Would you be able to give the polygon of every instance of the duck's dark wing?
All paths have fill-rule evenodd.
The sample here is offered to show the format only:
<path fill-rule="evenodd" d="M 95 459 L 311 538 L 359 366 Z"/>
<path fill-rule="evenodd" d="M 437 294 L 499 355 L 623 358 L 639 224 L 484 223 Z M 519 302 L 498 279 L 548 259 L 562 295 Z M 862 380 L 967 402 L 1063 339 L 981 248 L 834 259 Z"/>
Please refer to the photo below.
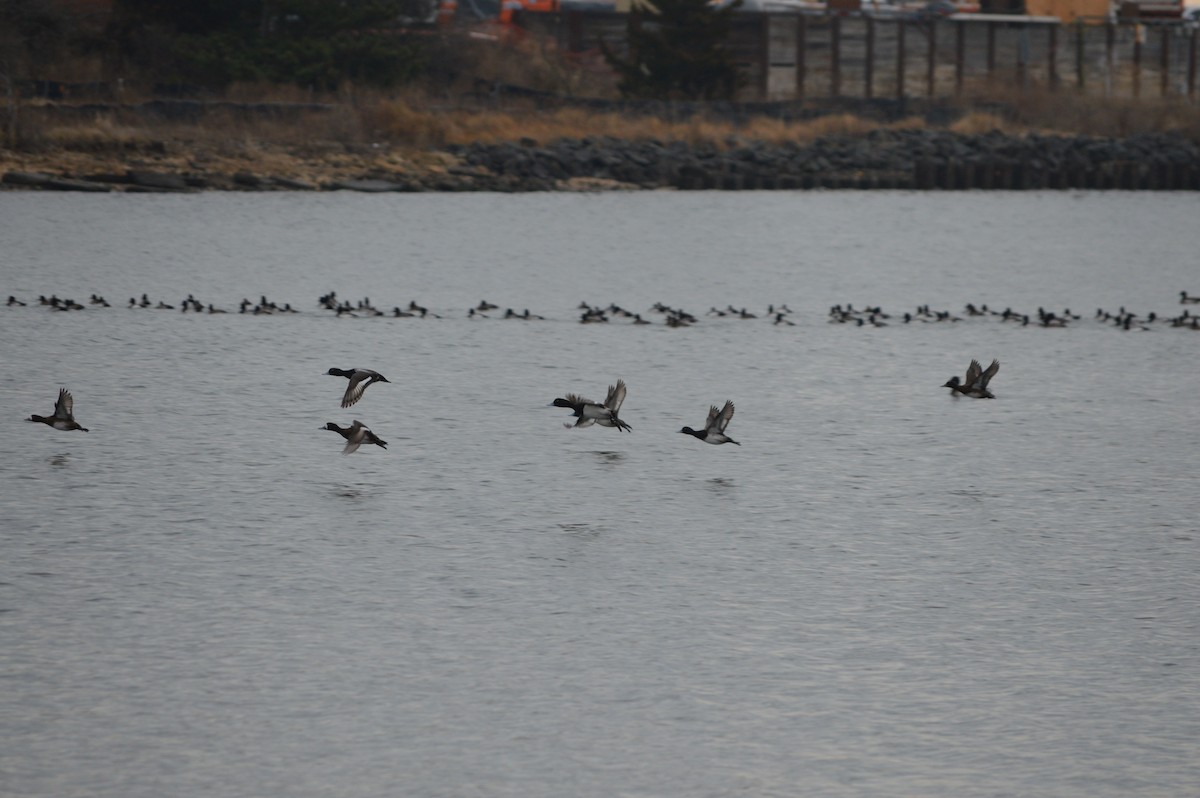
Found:
<path fill-rule="evenodd" d="M 341 404 L 341 408 L 347 408 L 353 405 L 360 400 L 366 388 L 373 380 L 369 372 L 358 370 L 349 378 L 349 382 Z"/>
<path fill-rule="evenodd" d="M 60 392 L 55 406 L 54 417 L 61 420 L 68 421 L 73 420 L 73 398 L 70 392 L 64 388 L 60 388 Z"/>
<path fill-rule="evenodd" d="M 610 387 L 604 404 L 614 415 L 617 414 L 626 396 L 626 385 L 620 378 L 615 385 Z"/>
<path fill-rule="evenodd" d="M 347 455 L 356 451 L 363 443 L 366 435 L 370 431 L 359 421 L 355 420 L 346 436 L 347 443 L 343 450 L 343 455 Z"/>
<path fill-rule="evenodd" d="M 986 389 L 990 381 L 998 371 L 1000 365 L 998 359 L 994 359 L 986 370 L 982 372 L 980 379 L 980 387 Z"/>
<path fill-rule="evenodd" d="M 731 400 L 727 400 L 716 420 L 716 431 L 723 434 L 734 413 L 734 405 Z"/>
<path fill-rule="evenodd" d="M 714 426 L 716 423 L 720 412 L 716 406 L 710 406 L 710 410 L 707 417 L 704 427 L 705 431 L 712 431 L 716 428 Z"/>
<path fill-rule="evenodd" d="M 963 384 L 966 386 L 973 386 L 980 375 L 982 371 L 982 369 L 978 361 L 973 359 L 968 367 Z"/>

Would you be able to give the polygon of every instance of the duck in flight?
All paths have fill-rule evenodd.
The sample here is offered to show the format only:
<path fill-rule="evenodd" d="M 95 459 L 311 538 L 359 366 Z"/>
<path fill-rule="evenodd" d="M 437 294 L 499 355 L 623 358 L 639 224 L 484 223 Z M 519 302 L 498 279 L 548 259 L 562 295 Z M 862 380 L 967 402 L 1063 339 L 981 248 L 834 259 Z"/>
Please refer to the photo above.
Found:
<path fill-rule="evenodd" d="M 960 394 L 974 398 L 996 398 L 988 389 L 990 381 L 998 371 L 1000 365 L 998 360 L 994 359 L 987 369 L 983 370 L 978 360 L 973 359 L 968 368 L 964 379 L 961 383 L 957 375 L 951 378 L 941 387 L 947 387 L 951 389 L 952 395 L 956 396 Z"/>
<path fill-rule="evenodd" d="M 346 369 L 330 368 L 325 374 L 349 378 L 349 382 L 341 403 L 341 408 L 348 408 L 360 400 L 367 387 L 374 382 L 390 382 L 382 375 L 374 370 L 360 368 Z"/>
<path fill-rule="evenodd" d="M 70 392 L 64 388 L 60 388 L 59 396 L 56 402 L 53 415 L 46 417 L 34 414 L 30 416 L 29 421 L 44 423 L 56 429 L 65 431 L 74 430 L 89 431 L 75 421 L 73 414 L 73 398 Z"/>
<path fill-rule="evenodd" d="M 343 450 L 343 456 L 355 452 L 362 444 L 377 445 L 386 450 L 387 442 L 381 439 L 359 421 L 355 419 L 350 427 L 343 428 L 332 422 L 328 422 L 322 429 L 336 432 L 348 442 Z"/>
<path fill-rule="evenodd" d="M 708 416 L 703 429 L 698 431 L 686 426 L 682 428 L 679 432 L 691 435 L 707 443 L 716 445 L 730 443 L 740 446 L 740 443 L 732 439 L 724 433 L 734 413 L 734 405 L 731 401 L 727 400 L 722 409 L 718 410 L 717 406 L 711 406 Z"/>
<path fill-rule="evenodd" d="M 631 426 L 620 420 L 618 414 L 626 395 L 626 385 L 620 378 L 615 385 L 609 387 L 604 403 L 597 403 L 574 394 L 568 394 L 563 398 L 557 398 L 552 402 L 553 406 L 569 408 L 578 419 L 573 427 L 580 428 L 597 424 L 608 427 L 615 427 L 623 431 L 631 431 Z M 569 428 L 573 425 L 565 425 Z"/>

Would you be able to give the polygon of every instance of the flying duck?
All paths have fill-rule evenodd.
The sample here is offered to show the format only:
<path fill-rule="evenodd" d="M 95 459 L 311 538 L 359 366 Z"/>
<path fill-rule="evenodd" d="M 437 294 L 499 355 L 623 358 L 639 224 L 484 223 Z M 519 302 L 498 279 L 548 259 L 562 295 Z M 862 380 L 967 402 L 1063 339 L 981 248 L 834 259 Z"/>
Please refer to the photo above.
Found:
<path fill-rule="evenodd" d="M 987 369 L 983 370 L 978 360 L 973 359 L 968 367 L 965 378 L 961 383 L 956 375 L 946 382 L 942 387 L 948 387 L 955 396 L 960 394 L 976 398 L 994 398 L 993 394 L 988 390 L 988 384 L 999 368 L 999 361 L 994 359 Z"/>
<path fill-rule="evenodd" d="M 77 423 L 73 416 L 73 399 L 71 393 L 64 388 L 60 388 L 59 396 L 56 402 L 53 415 L 46 418 L 35 414 L 30 416 L 29 421 L 44 423 L 56 429 L 65 431 L 74 430 L 81 430 L 87 432 L 88 430 Z"/>
<path fill-rule="evenodd" d="M 727 443 L 741 444 L 729 437 L 724 432 L 734 413 L 734 405 L 731 401 L 727 400 L 722 409 L 718 410 L 717 406 L 711 406 L 703 430 L 698 431 L 686 426 L 682 428 L 679 432 L 691 435 L 704 442 L 716 445 Z"/>
<path fill-rule="evenodd" d="M 360 400 L 367 387 L 374 382 L 390 382 L 384 376 L 373 370 L 360 368 L 346 369 L 330 368 L 325 374 L 349 378 L 349 382 L 341 403 L 341 408 L 348 408 Z"/>
<path fill-rule="evenodd" d="M 553 406 L 569 408 L 579 420 L 572 426 L 580 428 L 597 424 L 608 427 L 615 427 L 623 431 L 631 431 L 631 426 L 619 419 L 618 413 L 626 395 L 626 385 L 620 378 L 615 385 L 609 387 L 607 395 L 603 404 L 593 402 L 574 394 L 568 394 L 563 398 L 557 398 L 552 402 Z"/>
<path fill-rule="evenodd" d="M 343 450 L 343 456 L 355 452 L 362 444 L 377 445 L 386 450 L 387 442 L 382 440 L 366 427 L 363 423 L 355 419 L 350 427 L 344 428 L 340 427 L 333 422 L 329 422 L 321 429 L 335 431 L 345 439 L 347 443 Z"/>

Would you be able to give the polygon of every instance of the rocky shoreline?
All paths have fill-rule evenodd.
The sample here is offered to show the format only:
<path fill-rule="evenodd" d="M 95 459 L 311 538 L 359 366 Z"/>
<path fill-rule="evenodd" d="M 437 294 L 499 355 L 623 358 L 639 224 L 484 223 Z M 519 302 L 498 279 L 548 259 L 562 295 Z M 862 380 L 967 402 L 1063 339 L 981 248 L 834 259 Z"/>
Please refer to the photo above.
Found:
<path fill-rule="evenodd" d="M 57 160 L 55 155 L 1 160 L 0 188 L 70 191 L 189 192 L 212 190 L 408 192 L 487 191 L 498 192 L 677 189 L 682 190 L 754 190 L 836 188 L 875 189 L 1057 189 L 1200 190 L 1200 145 L 1182 135 L 1166 133 L 1115 139 L 1075 136 L 986 134 L 970 135 L 927 129 L 880 129 L 862 137 L 820 139 L 808 144 L 775 144 L 733 140 L 723 147 L 605 138 L 570 139 L 542 145 L 530 139 L 511 143 L 457 146 L 415 157 L 362 153 L 344 156 L 222 159 L 210 157 L 91 158 L 78 154 Z"/>

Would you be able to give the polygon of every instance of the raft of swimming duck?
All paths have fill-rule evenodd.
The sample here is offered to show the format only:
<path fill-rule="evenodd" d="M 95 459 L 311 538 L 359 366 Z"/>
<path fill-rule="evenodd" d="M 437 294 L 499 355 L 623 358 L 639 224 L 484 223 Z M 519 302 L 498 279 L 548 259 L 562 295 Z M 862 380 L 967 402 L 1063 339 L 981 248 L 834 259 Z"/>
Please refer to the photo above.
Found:
<path fill-rule="evenodd" d="M 1067 307 L 1060 312 L 1038 307 L 1033 314 L 1008 308 L 999 311 L 984 304 L 967 303 L 961 311 L 931 309 L 927 304 L 902 313 L 885 312 L 880 305 L 865 305 L 857 308 L 849 303 L 829 307 L 827 322 L 858 327 L 884 327 L 894 324 L 956 323 L 984 317 L 1021 327 L 1064 328 L 1086 321 Z M 675 328 L 692 326 L 705 320 L 726 319 L 754 320 L 764 319 L 774 325 L 795 326 L 792 310 L 785 304 L 770 304 L 762 314 L 728 305 L 724 309 L 713 306 L 698 315 L 657 301 L 646 311 L 647 317 L 613 303 L 603 307 L 583 301 L 577 306 L 575 319 L 581 324 L 630 323 L 637 325 L 659 324 Z M 183 313 L 217 314 L 284 315 L 301 313 L 289 303 L 278 303 L 262 295 L 257 302 L 243 298 L 232 311 L 189 295 L 177 303 L 151 300 L 145 292 L 123 304 L 128 309 L 177 311 Z M 412 299 L 404 308 L 398 305 L 388 309 L 375 306 L 368 297 L 353 301 L 339 298 L 334 291 L 317 298 L 317 310 L 341 318 L 371 318 L 375 317 L 441 319 L 445 317 Z M 1185 306 L 1179 314 L 1137 313 L 1122 306 L 1113 312 L 1099 307 L 1091 320 L 1126 331 L 1149 331 L 1163 326 L 1200 330 L 1200 317 Z M 56 311 L 77 311 L 89 308 L 110 308 L 114 305 L 101 295 L 91 294 L 87 304 L 52 294 L 28 301 L 9 295 L 5 304 L 9 307 L 39 306 Z M 519 312 L 481 299 L 479 303 L 457 313 L 472 321 L 494 319 L 528 321 L 558 320 L 523 309 Z M 1179 291 L 1179 305 L 1200 304 L 1200 296 L 1185 291 Z"/>

